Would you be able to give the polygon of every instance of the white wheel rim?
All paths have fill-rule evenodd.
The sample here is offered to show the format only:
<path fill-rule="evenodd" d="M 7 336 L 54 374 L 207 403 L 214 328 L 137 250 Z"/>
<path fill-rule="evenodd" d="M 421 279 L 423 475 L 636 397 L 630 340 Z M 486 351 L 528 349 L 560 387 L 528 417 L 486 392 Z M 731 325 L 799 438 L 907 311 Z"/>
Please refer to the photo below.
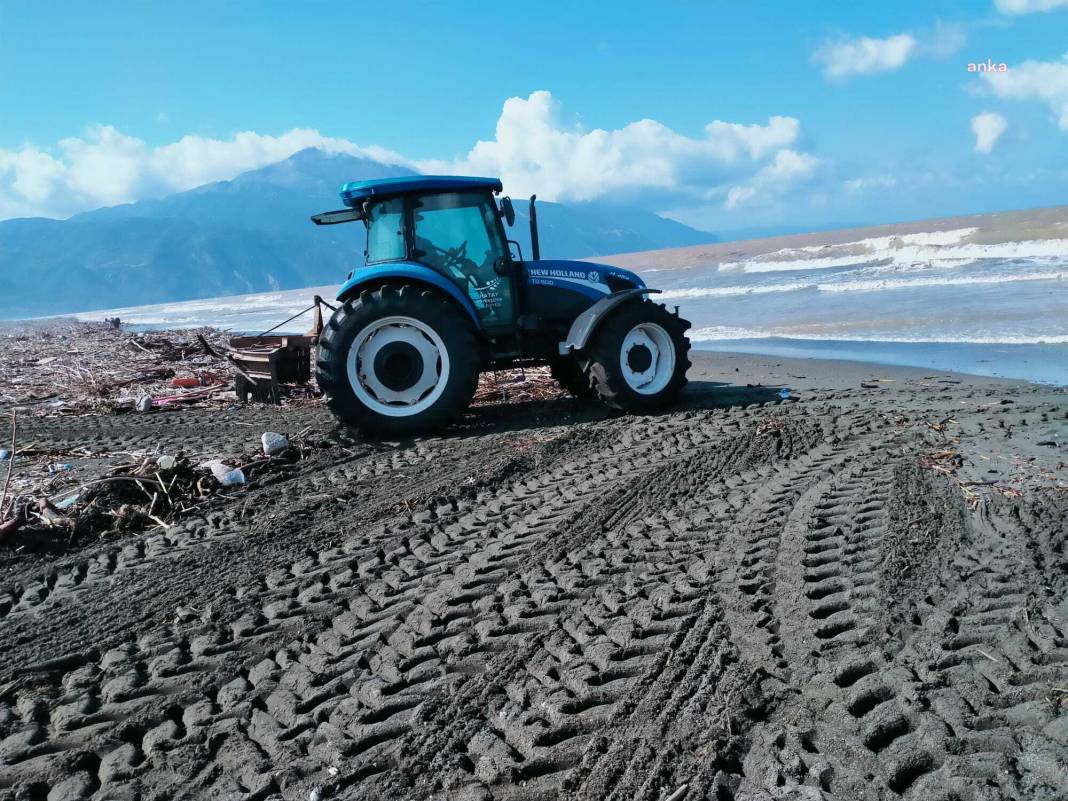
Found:
<path fill-rule="evenodd" d="M 445 390 L 449 378 L 450 364 L 447 348 L 437 332 L 420 320 L 405 316 L 390 316 L 374 321 L 359 332 L 353 340 L 347 359 L 347 372 L 350 384 L 358 400 L 373 411 L 388 417 L 404 417 L 417 414 L 433 406 Z M 390 388 L 375 371 L 376 358 L 385 346 L 398 343 L 412 347 L 421 358 L 422 368 L 418 377 L 411 385 L 400 389 Z"/>
<path fill-rule="evenodd" d="M 666 329 L 654 323 L 640 323 L 630 330 L 624 338 L 620 352 L 620 363 L 623 376 L 630 389 L 642 395 L 653 395 L 663 390 L 669 383 L 674 373 L 676 357 L 674 344 Z M 645 348 L 649 355 L 648 366 L 643 369 L 637 369 L 631 364 L 632 350 Z M 633 354 L 640 365 L 645 361 L 641 352 Z"/>

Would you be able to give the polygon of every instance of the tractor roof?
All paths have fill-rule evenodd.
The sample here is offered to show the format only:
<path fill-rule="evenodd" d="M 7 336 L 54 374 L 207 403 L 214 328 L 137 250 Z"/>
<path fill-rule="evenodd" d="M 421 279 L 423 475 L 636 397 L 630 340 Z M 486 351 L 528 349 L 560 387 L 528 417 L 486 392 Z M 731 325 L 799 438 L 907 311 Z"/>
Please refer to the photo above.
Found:
<path fill-rule="evenodd" d="M 443 176 L 419 176 L 411 176 L 368 180 L 345 183 L 340 188 L 340 195 L 346 206 L 356 206 L 360 203 L 371 198 L 419 192 L 442 192 L 478 189 L 489 189 L 495 192 L 503 190 L 500 179 L 483 177 Z"/>

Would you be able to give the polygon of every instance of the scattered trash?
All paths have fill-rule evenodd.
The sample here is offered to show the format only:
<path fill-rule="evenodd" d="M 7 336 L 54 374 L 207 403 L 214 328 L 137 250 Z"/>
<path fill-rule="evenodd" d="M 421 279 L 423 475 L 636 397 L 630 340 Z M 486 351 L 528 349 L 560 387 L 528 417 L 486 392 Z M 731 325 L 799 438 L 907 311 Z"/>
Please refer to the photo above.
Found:
<path fill-rule="evenodd" d="M 234 486 L 246 483 L 246 477 L 243 471 L 239 468 L 234 468 L 230 465 L 220 460 L 213 460 L 203 465 L 208 468 L 217 481 L 223 486 Z"/>
<path fill-rule="evenodd" d="M 81 499 L 81 492 L 77 492 L 67 497 L 51 501 L 51 505 L 56 509 L 61 511 L 69 508 L 75 504 Z"/>
<path fill-rule="evenodd" d="M 138 399 L 146 395 L 157 401 L 167 396 L 169 403 L 201 403 L 211 400 L 230 401 L 233 397 L 229 382 L 230 367 L 223 356 L 206 351 L 199 338 L 218 344 L 226 340 L 224 333 L 209 329 L 134 333 L 102 323 L 51 320 L 21 323 L 17 333 L 0 334 L 4 347 L 0 349 L 0 405 L 15 405 L 35 416 L 53 416 L 105 411 L 126 412 L 137 409 Z M 190 387 L 173 387 L 171 381 L 179 376 L 196 380 Z"/>
<path fill-rule="evenodd" d="M 35 442 L 24 445 L 18 442 L 14 419 L 10 440 L 4 447 L 29 469 L 12 469 L 13 459 L 0 472 L 11 474 L 0 487 L 0 536 L 20 531 L 43 543 L 51 538 L 68 542 L 74 539 L 165 529 L 187 516 L 204 514 L 204 508 L 229 493 L 229 488 L 245 485 L 268 473 L 289 470 L 321 441 L 311 426 L 284 438 L 287 449 L 279 456 L 265 457 L 254 449 L 200 463 L 178 453 L 161 453 L 159 448 L 144 451 L 98 452 L 81 447 L 50 453 Z M 73 463 L 60 461 L 59 456 L 90 460 Z"/>
<path fill-rule="evenodd" d="M 150 412 L 153 406 L 153 398 L 149 395 L 143 395 L 138 398 L 135 404 L 135 407 L 138 412 Z"/>
<path fill-rule="evenodd" d="M 309 801 L 322 801 L 324 794 L 323 789 L 320 785 L 315 785 L 312 789 L 309 795 Z"/>
<path fill-rule="evenodd" d="M 261 441 L 264 454 L 268 456 L 275 456 L 285 452 L 289 447 L 289 440 L 285 435 L 274 432 L 266 432 L 261 436 Z"/>
<path fill-rule="evenodd" d="M 180 605 L 175 608 L 175 623 L 187 622 L 199 618 L 200 614 L 196 608 Z"/>
<path fill-rule="evenodd" d="M 870 389 L 875 389 L 880 388 L 880 384 L 877 382 L 866 382 L 862 381 L 860 384 L 861 388 Z"/>
<path fill-rule="evenodd" d="M 237 468 L 224 473 L 219 480 L 220 484 L 225 487 L 243 485 L 247 481 L 244 473 L 241 469 Z"/>
<path fill-rule="evenodd" d="M 170 385 L 174 388 L 194 388 L 202 386 L 200 378 L 194 376 L 192 377 L 178 377 L 171 380 Z"/>
<path fill-rule="evenodd" d="M 5 461 L 9 460 L 11 455 L 9 449 L 0 449 L 0 461 Z"/>
<path fill-rule="evenodd" d="M 223 476 L 234 468 L 221 460 L 212 460 L 201 465 L 201 467 L 209 469 L 214 477 L 221 482 Z"/>
<path fill-rule="evenodd" d="M 789 399 L 791 395 L 791 390 L 788 388 L 782 388 L 779 393 L 779 397 L 782 399 Z"/>

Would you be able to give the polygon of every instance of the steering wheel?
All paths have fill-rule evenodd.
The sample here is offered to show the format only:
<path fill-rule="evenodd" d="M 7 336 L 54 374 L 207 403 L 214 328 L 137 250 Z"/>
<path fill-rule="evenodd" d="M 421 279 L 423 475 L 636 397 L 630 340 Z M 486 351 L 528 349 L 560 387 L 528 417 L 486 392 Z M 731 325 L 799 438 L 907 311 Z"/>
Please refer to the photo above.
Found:
<path fill-rule="evenodd" d="M 457 262 L 461 262 L 466 259 L 466 255 L 468 242 L 465 240 L 457 247 L 446 251 L 450 258 Z"/>
<path fill-rule="evenodd" d="M 443 257 L 443 268 L 453 272 L 456 277 L 466 281 L 473 289 L 480 289 L 474 274 L 477 265 L 467 257 L 468 240 L 464 240 L 458 247 L 447 249 L 441 248 L 430 242 L 426 243 Z M 464 269 L 465 265 L 470 265 L 470 269 Z"/>

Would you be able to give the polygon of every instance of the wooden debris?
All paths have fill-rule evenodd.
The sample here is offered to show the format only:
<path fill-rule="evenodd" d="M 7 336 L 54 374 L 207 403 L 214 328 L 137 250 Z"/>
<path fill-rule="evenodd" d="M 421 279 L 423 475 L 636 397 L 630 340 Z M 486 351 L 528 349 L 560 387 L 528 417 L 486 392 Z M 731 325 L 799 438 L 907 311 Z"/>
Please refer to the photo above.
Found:
<path fill-rule="evenodd" d="M 224 342 L 224 334 L 215 330 L 132 332 L 108 324 L 52 320 L 34 324 L 20 323 L 18 328 L 0 328 L 0 406 L 13 406 L 35 416 L 44 416 L 131 411 L 138 398 L 151 395 L 154 407 L 183 403 L 233 400 L 230 383 L 231 369 L 226 359 L 205 350 L 200 341 Z"/>
<path fill-rule="evenodd" d="M 567 394 L 552 377 L 549 367 L 528 367 L 482 373 L 471 405 L 484 405 L 501 403 L 532 402 L 550 400 L 567 397 Z"/>

